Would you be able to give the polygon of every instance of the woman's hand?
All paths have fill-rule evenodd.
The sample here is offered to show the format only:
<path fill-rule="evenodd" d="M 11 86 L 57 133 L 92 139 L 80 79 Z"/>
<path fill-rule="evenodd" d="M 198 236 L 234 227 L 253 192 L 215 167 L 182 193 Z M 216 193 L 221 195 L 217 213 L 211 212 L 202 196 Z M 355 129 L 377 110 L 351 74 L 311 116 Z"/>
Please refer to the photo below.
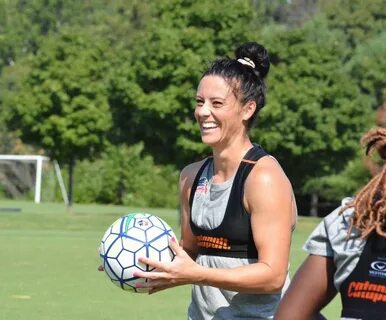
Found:
<path fill-rule="evenodd" d="M 146 258 L 143 257 L 139 258 L 139 262 L 146 264 L 156 269 L 154 271 L 148 272 L 136 271 L 133 275 L 137 277 L 146 278 L 150 280 L 144 284 L 137 284 L 137 288 L 151 288 L 148 294 L 151 294 L 165 289 L 181 285 L 190 284 L 199 282 L 202 267 L 193 261 L 188 254 L 176 241 L 175 238 L 171 238 L 170 245 L 175 254 L 175 258 L 170 262 L 161 262 Z"/>

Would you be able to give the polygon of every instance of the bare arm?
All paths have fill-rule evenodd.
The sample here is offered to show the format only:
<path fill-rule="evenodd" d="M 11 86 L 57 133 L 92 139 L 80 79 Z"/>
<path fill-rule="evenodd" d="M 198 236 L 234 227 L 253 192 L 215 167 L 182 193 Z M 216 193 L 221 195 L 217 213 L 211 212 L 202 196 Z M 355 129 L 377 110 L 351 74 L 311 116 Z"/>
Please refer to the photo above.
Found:
<path fill-rule="evenodd" d="M 251 172 L 245 184 L 244 206 L 251 215 L 251 223 L 252 231 L 259 258 L 257 263 L 230 269 L 209 269 L 202 273 L 202 279 L 198 279 L 200 283 L 234 291 L 252 293 L 268 293 L 279 292 L 284 284 L 287 274 L 290 244 L 291 240 L 291 230 L 295 214 L 292 200 L 292 188 L 287 178 L 277 162 L 269 157 L 261 159 Z"/>
<path fill-rule="evenodd" d="M 195 177 L 203 161 L 192 164 L 183 169 L 180 175 L 179 187 L 180 193 L 180 203 L 181 225 L 181 239 L 180 244 L 193 260 L 195 260 L 197 256 L 198 248 L 196 244 L 196 239 L 192 232 L 190 225 L 190 212 L 189 199 L 192 186 Z"/>
<path fill-rule="evenodd" d="M 334 266 L 332 258 L 314 255 L 310 255 L 301 266 L 298 270 L 290 286 L 282 300 L 275 316 L 275 320 L 285 320 L 289 319 L 298 320 L 302 320 L 319 319 L 319 312 L 333 299 L 337 292 L 333 284 Z"/>

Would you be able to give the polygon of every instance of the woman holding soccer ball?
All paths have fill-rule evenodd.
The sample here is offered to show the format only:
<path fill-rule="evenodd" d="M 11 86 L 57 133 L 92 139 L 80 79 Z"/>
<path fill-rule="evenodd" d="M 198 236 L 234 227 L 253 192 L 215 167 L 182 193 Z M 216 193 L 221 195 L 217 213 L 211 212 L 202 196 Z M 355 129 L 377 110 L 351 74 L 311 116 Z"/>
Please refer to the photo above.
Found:
<path fill-rule="evenodd" d="M 164 263 L 144 258 L 139 260 L 156 268 L 157 272 L 136 272 L 135 276 L 151 279 L 145 286 L 152 288 L 150 293 L 180 285 L 193 284 L 192 299 L 188 313 L 189 319 L 272 319 L 285 286 L 288 282 L 288 265 L 291 236 L 296 220 L 296 206 L 291 185 L 278 162 L 258 145 L 251 142 L 248 133 L 258 113 L 265 105 L 265 80 L 270 64 L 268 54 L 264 47 L 254 42 L 242 44 L 235 52 L 236 57 L 216 60 L 203 75 L 198 87 L 196 97 L 195 117 L 200 128 L 202 141 L 212 148 L 212 156 L 183 168 L 180 178 L 180 188 L 182 219 L 182 239 L 180 245 L 173 239 L 171 245 L 176 254 L 172 262 Z"/>

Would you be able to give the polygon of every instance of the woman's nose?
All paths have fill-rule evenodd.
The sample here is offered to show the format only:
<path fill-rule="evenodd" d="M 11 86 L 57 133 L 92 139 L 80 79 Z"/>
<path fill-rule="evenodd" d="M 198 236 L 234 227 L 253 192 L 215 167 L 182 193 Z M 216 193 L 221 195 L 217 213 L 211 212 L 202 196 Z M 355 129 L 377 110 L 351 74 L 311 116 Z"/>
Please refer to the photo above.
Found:
<path fill-rule="evenodd" d="M 205 102 L 202 106 L 198 107 L 197 110 L 196 109 L 198 115 L 203 116 L 209 116 L 211 112 L 210 104 L 207 102 Z"/>

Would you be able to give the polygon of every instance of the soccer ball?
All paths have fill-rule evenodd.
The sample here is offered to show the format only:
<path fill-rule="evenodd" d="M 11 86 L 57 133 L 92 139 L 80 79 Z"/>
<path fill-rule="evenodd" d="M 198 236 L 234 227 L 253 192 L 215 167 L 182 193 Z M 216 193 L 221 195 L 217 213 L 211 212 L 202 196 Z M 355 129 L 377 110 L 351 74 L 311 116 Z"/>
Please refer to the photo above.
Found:
<path fill-rule="evenodd" d="M 114 284 L 127 291 L 141 293 L 150 291 L 148 288 L 136 288 L 135 285 L 139 283 L 145 283 L 149 279 L 134 277 L 132 273 L 139 270 L 144 271 L 152 271 L 155 269 L 138 261 L 138 257 L 146 257 L 151 259 L 166 262 L 173 261 L 175 254 L 169 246 L 169 239 L 172 237 L 176 238 L 170 226 L 160 218 L 154 215 L 146 213 L 130 213 L 118 219 L 108 228 L 103 237 L 99 248 L 100 258 L 105 272 Z"/>

